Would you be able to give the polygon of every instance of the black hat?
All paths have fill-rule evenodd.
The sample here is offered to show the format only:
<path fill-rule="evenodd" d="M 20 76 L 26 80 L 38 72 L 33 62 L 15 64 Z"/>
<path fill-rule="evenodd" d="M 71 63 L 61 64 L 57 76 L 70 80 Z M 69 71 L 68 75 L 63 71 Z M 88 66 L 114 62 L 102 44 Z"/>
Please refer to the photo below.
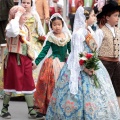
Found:
<path fill-rule="evenodd" d="M 117 10 L 120 11 L 120 6 L 117 5 L 119 4 L 115 1 L 110 1 L 109 3 L 103 6 L 102 11 L 102 12 L 97 15 L 97 18 L 102 18 L 105 14 L 105 17 L 108 13 L 113 12 Z"/>

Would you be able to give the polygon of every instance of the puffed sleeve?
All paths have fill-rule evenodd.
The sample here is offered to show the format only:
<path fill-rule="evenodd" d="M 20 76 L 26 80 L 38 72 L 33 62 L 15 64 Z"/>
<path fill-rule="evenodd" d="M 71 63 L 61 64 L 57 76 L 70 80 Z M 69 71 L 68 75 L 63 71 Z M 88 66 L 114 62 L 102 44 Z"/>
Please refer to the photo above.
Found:
<path fill-rule="evenodd" d="M 7 25 L 6 30 L 6 37 L 11 38 L 9 37 L 14 37 L 18 36 L 19 32 L 20 32 L 19 23 L 19 18 L 15 17 L 17 18 L 11 20 Z"/>

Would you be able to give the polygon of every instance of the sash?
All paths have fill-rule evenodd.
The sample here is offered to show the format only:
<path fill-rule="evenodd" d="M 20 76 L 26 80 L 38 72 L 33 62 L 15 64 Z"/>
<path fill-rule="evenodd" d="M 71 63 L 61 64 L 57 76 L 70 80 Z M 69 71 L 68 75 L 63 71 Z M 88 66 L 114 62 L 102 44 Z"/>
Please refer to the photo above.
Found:
<path fill-rule="evenodd" d="M 96 41 L 95 40 L 92 35 L 88 32 L 88 34 L 86 36 L 86 40 L 85 40 L 87 44 L 93 52 L 96 51 L 97 47 Z"/>

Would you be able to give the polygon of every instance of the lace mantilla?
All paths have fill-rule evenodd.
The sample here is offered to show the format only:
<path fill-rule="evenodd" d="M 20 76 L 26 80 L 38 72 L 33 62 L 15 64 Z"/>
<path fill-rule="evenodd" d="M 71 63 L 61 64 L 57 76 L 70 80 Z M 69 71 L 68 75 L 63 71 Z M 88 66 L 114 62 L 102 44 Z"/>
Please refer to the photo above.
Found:
<path fill-rule="evenodd" d="M 74 26 L 74 30 L 72 35 L 71 44 L 71 52 L 67 60 L 68 68 L 69 69 L 71 74 L 70 75 L 70 79 L 69 83 L 70 93 L 74 94 L 74 95 L 78 93 L 78 82 L 80 78 L 79 77 L 80 71 L 84 70 L 83 69 L 79 64 L 79 53 L 83 52 L 84 48 L 84 46 L 83 42 L 85 41 L 85 37 L 87 32 L 86 28 L 85 24 L 86 25 L 85 21 L 86 19 L 84 13 L 84 8 L 80 6 L 77 10 L 75 16 Z"/>

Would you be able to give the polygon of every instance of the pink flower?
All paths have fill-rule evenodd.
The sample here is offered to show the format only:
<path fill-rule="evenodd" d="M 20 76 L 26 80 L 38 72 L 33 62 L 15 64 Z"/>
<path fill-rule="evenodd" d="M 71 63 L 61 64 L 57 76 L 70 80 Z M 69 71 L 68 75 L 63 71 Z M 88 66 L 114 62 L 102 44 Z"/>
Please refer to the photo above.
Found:
<path fill-rule="evenodd" d="M 79 62 L 80 65 L 83 65 L 85 61 L 81 59 Z"/>
<path fill-rule="evenodd" d="M 92 58 L 93 55 L 89 53 L 87 53 L 86 56 L 87 60 L 88 59 Z"/>

